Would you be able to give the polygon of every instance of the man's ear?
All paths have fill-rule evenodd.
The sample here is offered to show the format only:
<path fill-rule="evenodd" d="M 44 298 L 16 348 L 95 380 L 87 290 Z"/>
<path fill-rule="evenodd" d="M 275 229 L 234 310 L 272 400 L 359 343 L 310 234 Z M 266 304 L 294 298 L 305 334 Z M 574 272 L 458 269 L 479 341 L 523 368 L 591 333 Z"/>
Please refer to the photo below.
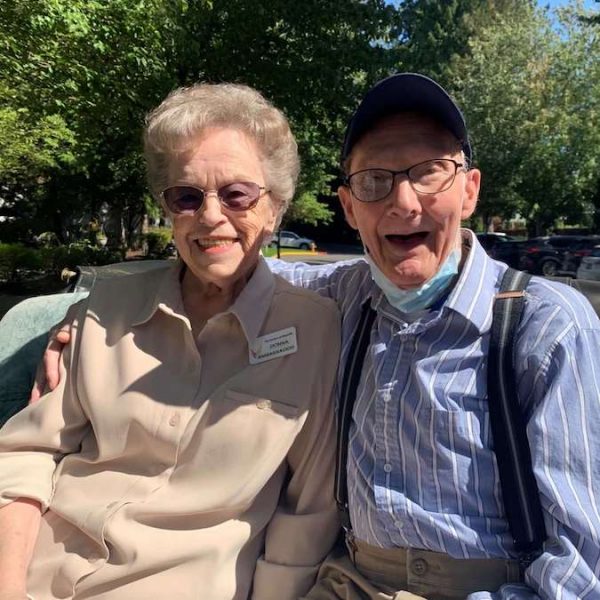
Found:
<path fill-rule="evenodd" d="M 461 219 L 468 219 L 474 212 L 478 201 L 481 181 L 481 172 L 477 169 L 472 169 L 466 172 L 465 192 L 464 193 L 461 214 Z"/>
<path fill-rule="evenodd" d="M 356 219 L 354 213 L 354 208 L 352 200 L 352 195 L 348 186 L 339 186 L 337 191 L 340 202 L 344 211 L 345 217 L 348 223 L 353 229 L 358 230 Z"/>

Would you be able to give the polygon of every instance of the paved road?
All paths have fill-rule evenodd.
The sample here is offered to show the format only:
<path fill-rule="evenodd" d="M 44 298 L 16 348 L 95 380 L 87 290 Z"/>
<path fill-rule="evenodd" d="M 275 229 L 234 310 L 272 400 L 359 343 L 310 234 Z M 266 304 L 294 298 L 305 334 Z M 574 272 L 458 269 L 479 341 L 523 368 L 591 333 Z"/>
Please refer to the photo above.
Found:
<path fill-rule="evenodd" d="M 281 259 L 290 262 L 305 262 L 311 264 L 324 264 L 347 260 L 352 260 L 360 257 L 360 255 L 354 254 L 337 254 L 306 253 L 302 254 L 292 254 L 282 255 Z"/>
<path fill-rule="evenodd" d="M 355 259 L 363 255 L 363 247 L 355 245 L 331 244 L 319 244 L 317 253 L 304 252 L 289 254 L 285 254 L 281 256 L 282 259 L 291 262 L 306 262 L 310 264 L 322 264 Z"/>

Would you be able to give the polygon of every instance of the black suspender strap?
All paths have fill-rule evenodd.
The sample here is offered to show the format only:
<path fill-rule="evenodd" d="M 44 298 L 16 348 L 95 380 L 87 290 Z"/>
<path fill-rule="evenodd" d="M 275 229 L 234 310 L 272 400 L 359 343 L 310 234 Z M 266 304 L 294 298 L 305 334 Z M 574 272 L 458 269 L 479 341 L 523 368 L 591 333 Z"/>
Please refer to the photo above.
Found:
<path fill-rule="evenodd" d="M 491 426 L 506 515 L 521 564 L 525 567 L 540 554 L 546 535 L 539 493 L 533 470 L 530 450 L 526 432 L 525 418 L 518 400 L 515 370 L 513 361 L 515 333 L 520 320 L 524 302 L 524 291 L 530 279 L 530 275 L 509 268 L 502 279 L 500 290 L 494 301 L 492 326 L 488 359 L 488 396 Z"/>
<path fill-rule="evenodd" d="M 347 472 L 347 464 L 349 436 L 353 408 L 355 401 L 365 355 L 370 341 L 370 333 L 376 313 L 370 306 L 370 301 L 366 301 L 363 305 L 358 325 L 354 333 L 349 352 L 346 359 L 338 409 L 337 447 L 335 481 L 335 497 L 344 530 L 348 533 L 351 529 L 348 505 Z"/>

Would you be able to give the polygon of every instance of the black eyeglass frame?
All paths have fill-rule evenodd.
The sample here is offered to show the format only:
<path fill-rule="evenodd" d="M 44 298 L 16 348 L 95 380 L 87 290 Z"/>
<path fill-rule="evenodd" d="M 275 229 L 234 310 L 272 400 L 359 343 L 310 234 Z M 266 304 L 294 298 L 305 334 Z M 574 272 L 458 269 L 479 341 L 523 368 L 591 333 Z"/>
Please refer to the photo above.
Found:
<path fill-rule="evenodd" d="M 468 169 L 467 163 L 461 163 L 453 159 L 447 158 L 437 158 L 431 159 L 417 163 L 404 170 L 394 170 L 382 168 L 370 168 L 360 170 L 343 177 L 342 184 L 350 189 L 355 198 L 361 202 L 366 203 L 371 203 L 378 202 L 386 198 L 392 192 L 397 175 L 405 175 L 414 191 L 420 195 L 432 195 L 446 191 L 454 184 L 459 169 L 464 169 L 465 173 Z M 432 192 L 424 192 L 415 188 L 415 183 L 411 178 L 410 171 L 429 162 L 439 162 L 441 161 L 454 163 L 455 169 L 454 173 L 448 185 L 439 190 Z M 351 182 L 352 178 L 357 175 L 369 171 L 383 171 L 392 175 L 390 187 L 386 194 L 374 200 L 364 200 L 360 198 L 352 187 Z"/>
<path fill-rule="evenodd" d="M 222 207 L 227 210 L 233 212 L 242 212 L 250 210 L 256 206 L 261 197 L 270 192 L 271 190 L 259 185 L 254 182 L 242 181 L 236 181 L 225 185 L 218 189 L 205 189 L 192 185 L 179 185 L 171 186 L 160 192 L 159 196 L 172 214 L 176 215 L 193 216 L 202 208 L 208 192 L 215 192 Z M 221 189 L 235 184 L 251 184 L 256 186 L 259 192 L 255 199 L 248 206 L 241 208 L 233 208 L 224 203 L 222 196 L 218 193 Z M 173 211 L 170 206 L 165 195 L 165 193 L 174 188 L 189 188 L 202 193 L 202 201 L 193 213 L 187 213 L 180 211 Z"/>

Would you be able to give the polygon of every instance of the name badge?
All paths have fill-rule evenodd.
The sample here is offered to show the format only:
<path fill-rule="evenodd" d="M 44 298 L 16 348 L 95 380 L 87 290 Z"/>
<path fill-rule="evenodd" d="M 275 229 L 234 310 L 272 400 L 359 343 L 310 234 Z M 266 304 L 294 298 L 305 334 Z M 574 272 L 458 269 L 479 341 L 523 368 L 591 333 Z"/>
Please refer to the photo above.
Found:
<path fill-rule="evenodd" d="M 253 346 L 249 348 L 249 360 L 250 364 L 257 364 L 297 352 L 297 347 L 296 327 L 290 327 L 285 329 L 266 335 L 257 338 Z"/>

